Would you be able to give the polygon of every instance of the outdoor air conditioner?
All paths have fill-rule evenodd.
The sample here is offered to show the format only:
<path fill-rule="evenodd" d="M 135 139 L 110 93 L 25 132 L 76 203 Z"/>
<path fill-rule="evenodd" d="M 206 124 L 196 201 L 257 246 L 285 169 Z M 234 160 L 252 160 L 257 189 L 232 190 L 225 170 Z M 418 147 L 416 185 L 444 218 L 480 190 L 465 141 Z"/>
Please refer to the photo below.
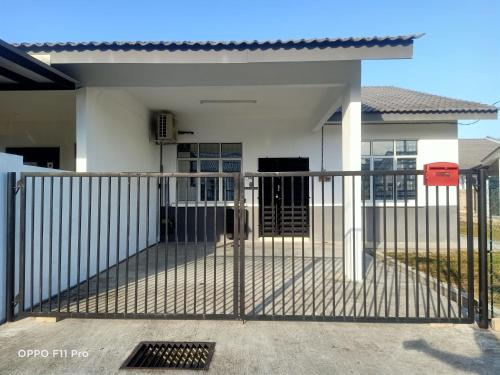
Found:
<path fill-rule="evenodd" d="M 154 139 L 156 143 L 160 144 L 171 143 L 175 143 L 177 139 L 177 132 L 174 115 L 172 113 L 165 111 L 155 112 L 154 119 Z"/>

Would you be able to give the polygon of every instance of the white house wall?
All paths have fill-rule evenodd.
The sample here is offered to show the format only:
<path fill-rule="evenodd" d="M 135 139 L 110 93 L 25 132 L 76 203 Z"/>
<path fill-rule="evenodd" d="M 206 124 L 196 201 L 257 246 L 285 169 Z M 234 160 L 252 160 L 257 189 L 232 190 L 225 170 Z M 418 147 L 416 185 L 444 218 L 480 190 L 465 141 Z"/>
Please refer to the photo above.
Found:
<path fill-rule="evenodd" d="M 77 171 L 105 171 L 109 172 L 124 171 L 152 171 L 159 159 L 159 151 L 150 143 L 149 134 L 149 120 L 150 112 L 145 106 L 124 90 L 114 89 L 84 88 L 77 91 L 77 109 L 76 113 L 77 123 Z"/>

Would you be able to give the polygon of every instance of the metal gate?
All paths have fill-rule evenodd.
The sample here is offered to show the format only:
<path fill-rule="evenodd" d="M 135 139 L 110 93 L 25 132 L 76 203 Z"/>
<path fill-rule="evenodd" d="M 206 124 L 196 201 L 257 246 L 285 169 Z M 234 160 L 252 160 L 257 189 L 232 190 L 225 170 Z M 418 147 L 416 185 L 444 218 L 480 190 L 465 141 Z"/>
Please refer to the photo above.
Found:
<path fill-rule="evenodd" d="M 192 173 L 24 173 L 17 182 L 14 174 L 10 174 L 8 277 L 9 320 L 24 316 L 98 317 L 113 318 L 227 319 L 349 321 L 470 322 L 477 318 L 483 327 L 488 323 L 486 235 L 486 171 L 462 171 L 461 187 L 425 187 L 422 183 L 422 171 L 396 171 L 326 172 Z M 305 196 L 308 218 L 304 228 L 289 224 L 288 230 L 274 233 L 261 228 L 259 201 L 262 183 L 278 183 L 280 199 Z M 290 221 L 295 224 L 295 199 L 290 199 Z M 477 197 L 478 213 L 472 208 Z"/>

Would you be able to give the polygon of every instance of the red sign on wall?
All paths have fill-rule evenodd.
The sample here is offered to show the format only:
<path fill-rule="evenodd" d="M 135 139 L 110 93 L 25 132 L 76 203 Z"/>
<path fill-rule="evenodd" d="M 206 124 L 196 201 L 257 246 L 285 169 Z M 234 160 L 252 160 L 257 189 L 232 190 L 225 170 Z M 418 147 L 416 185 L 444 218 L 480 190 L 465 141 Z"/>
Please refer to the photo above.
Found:
<path fill-rule="evenodd" d="M 429 186 L 458 186 L 459 180 L 459 167 L 457 163 L 445 162 L 435 162 L 435 163 L 424 164 L 424 185 Z"/>

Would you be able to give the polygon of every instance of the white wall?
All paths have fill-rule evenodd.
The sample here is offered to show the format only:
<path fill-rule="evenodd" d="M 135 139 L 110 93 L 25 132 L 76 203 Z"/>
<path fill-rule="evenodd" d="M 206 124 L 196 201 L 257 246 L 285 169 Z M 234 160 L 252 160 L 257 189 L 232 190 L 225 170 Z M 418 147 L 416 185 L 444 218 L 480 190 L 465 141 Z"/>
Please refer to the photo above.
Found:
<path fill-rule="evenodd" d="M 0 219 L 0 323 L 4 321 L 6 317 L 6 267 L 7 223 L 7 172 L 18 172 L 18 178 L 20 172 L 54 172 L 55 170 L 48 169 L 24 165 L 22 157 L 15 155 L 8 154 L 0 152 L 0 200 L 1 204 Z M 17 206 L 16 219 L 16 241 L 19 237 L 19 227 L 17 224 L 19 221 L 19 194 L 16 201 Z M 16 242 L 16 264 L 18 265 L 19 259 L 18 257 L 19 253 L 18 242 Z M 16 291 L 17 291 L 19 278 L 17 272 L 15 276 Z"/>
<path fill-rule="evenodd" d="M 158 170 L 154 167 L 159 165 L 159 149 L 151 144 L 149 138 L 149 119 L 150 113 L 148 109 L 126 91 L 117 89 L 84 88 L 77 91 L 77 108 L 76 112 L 77 132 L 77 171 L 81 172 L 88 171 L 104 171 L 108 172 L 121 171 L 149 171 Z"/>
<path fill-rule="evenodd" d="M 47 91 L 25 92 L 12 92 L 0 92 L 0 152 L 4 152 L 7 147 L 60 147 L 60 169 L 75 170 L 75 93 L 71 91 Z"/>
<path fill-rule="evenodd" d="M 321 132 L 312 132 L 305 119 L 275 118 L 270 119 L 245 117 L 198 117 L 180 116 L 178 120 L 179 130 L 194 131 L 193 135 L 179 135 L 178 142 L 241 142 L 243 146 L 242 169 L 247 172 L 256 172 L 258 167 L 258 157 L 308 157 L 311 171 L 321 171 Z M 408 123 L 404 124 L 390 124 L 362 125 L 362 140 L 418 140 L 417 168 L 422 169 L 424 164 L 439 161 L 458 162 L 457 123 Z M 342 145 L 341 140 L 341 126 L 329 125 L 324 128 L 324 169 L 328 171 L 338 171 L 342 169 L 341 160 Z M 170 145 L 165 148 L 164 163 L 166 171 L 176 171 L 176 145 Z M 419 205 L 424 204 L 425 194 L 422 178 L 419 177 Z M 321 192 L 321 184 L 315 183 L 315 196 L 319 199 Z M 336 195 L 336 204 L 340 203 L 341 191 L 339 188 Z M 324 201 L 327 205 L 331 204 L 331 195 L 327 194 Z M 443 188 L 440 192 L 440 201 L 444 203 L 445 192 Z M 430 195 L 430 205 L 435 204 L 434 196 Z M 251 193 L 247 192 L 247 202 L 249 202 Z M 455 202 L 452 195 L 450 203 Z"/>

